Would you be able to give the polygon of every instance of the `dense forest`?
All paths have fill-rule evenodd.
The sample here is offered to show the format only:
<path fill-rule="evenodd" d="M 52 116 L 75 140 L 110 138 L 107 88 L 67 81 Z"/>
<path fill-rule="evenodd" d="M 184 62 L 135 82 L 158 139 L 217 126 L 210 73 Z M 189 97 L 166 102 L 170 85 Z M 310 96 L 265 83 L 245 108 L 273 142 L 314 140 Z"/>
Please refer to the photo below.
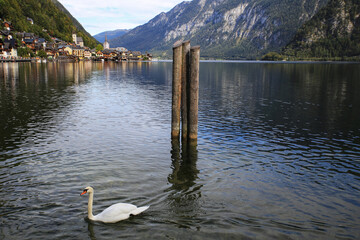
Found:
<path fill-rule="evenodd" d="M 319 59 L 358 60 L 360 57 L 360 0 L 330 0 L 328 4 L 323 8 L 309 21 L 300 28 L 292 41 L 287 45 L 282 54 L 290 58 L 303 59 Z"/>
<path fill-rule="evenodd" d="M 60 8 L 61 4 L 54 0 L 0 0 L 0 18 L 3 20 L 10 21 L 13 27 L 12 31 L 19 32 L 31 32 L 49 41 L 50 37 L 56 37 L 68 42 L 72 42 L 72 33 L 76 32 L 78 36 L 83 38 L 85 46 L 92 48 L 96 47 L 97 41 L 84 30 L 80 24 L 75 24 L 71 15 Z M 33 25 L 26 19 L 30 17 L 33 21 Z"/>

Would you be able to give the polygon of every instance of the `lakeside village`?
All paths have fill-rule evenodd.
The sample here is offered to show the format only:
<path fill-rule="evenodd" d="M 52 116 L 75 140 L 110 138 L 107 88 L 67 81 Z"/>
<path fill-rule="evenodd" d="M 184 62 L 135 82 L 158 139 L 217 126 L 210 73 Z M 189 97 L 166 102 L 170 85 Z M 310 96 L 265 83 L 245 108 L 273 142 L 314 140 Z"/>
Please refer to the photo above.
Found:
<path fill-rule="evenodd" d="M 112 48 L 111 49 L 106 37 L 102 50 L 91 49 L 85 46 L 82 38 L 73 33 L 72 38 L 73 42 L 66 42 L 55 37 L 51 37 L 51 41 L 47 41 L 43 38 L 38 37 L 34 33 L 18 32 L 14 33 L 12 30 L 12 26 L 11 22 L 0 20 L 0 24 L 2 25 L 0 32 L 0 61 L 35 61 L 39 62 L 54 61 L 61 61 L 70 62 L 83 60 L 104 61 L 115 61 L 119 62 L 126 61 L 152 61 L 152 55 L 148 53 L 144 54 L 138 51 L 130 51 L 123 47 Z M 28 21 L 32 22 L 32 18 L 28 18 Z"/>

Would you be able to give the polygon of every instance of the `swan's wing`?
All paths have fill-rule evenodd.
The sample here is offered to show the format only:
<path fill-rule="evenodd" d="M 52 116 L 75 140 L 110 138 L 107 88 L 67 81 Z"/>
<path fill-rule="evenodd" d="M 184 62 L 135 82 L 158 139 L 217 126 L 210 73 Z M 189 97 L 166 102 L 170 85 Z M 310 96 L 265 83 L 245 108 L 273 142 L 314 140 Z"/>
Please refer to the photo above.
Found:
<path fill-rule="evenodd" d="M 130 216 L 130 213 L 136 209 L 138 208 L 134 205 L 125 203 L 118 203 L 113 205 L 112 205 L 107 208 L 103 211 L 94 217 L 95 220 L 106 222 L 115 222 L 126 219 Z"/>
<path fill-rule="evenodd" d="M 129 214 L 133 215 L 137 215 L 148 209 L 150 206 L 144 206 L 142 207 L 138 207 Z"/>

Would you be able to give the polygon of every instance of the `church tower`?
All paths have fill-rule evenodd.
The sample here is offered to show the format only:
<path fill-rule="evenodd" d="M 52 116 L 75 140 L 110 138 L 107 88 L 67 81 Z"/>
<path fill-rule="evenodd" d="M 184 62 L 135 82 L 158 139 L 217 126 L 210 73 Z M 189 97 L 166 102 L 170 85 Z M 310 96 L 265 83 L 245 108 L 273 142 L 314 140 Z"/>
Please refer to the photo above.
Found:
<path fill-rule="evenodd" d="M 105 35 L 105 43 L 104 41 L 103 46 L 104 50 L 107 49 L 111 48 L 110 47 L 110 46 L 107 40 L 107 35 Z"/>
<path fill-rule="evenodd" d="M 73 41 L 76 45 L 77 43 L 77 37 L 76 33 L 73 33 L 72 35 Z"/>

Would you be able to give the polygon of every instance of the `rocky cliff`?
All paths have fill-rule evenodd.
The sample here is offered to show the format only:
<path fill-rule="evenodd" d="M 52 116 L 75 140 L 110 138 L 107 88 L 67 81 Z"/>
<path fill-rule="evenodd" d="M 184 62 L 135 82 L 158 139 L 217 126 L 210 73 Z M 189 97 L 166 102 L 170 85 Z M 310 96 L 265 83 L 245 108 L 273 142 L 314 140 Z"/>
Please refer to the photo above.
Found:
<path fill-rule="evenodd" d="M 221 58 L 253 58 L 261 55 L 266 52 L 281 49 L 290 41 L 300 26 L 314 15 L 329 0 L 291 0 L 287 1 L 279 0 L 194 0 L 190 2 L 182 2 L 167 13 L 161 13 L 147 23 L 132 30 L 126 34 L 109 42 L 113 46 L 123 46 L 129 49 L 134 49 L 156 53 L 165 57 L 171 56 L 172 45 L 177 41 L 190 39 L 193 45 L 201 45 L 201 53 L 202 57 Z"/>
<path fill-rule="evenodd" d="M 284 51 L 284 55 L 293 56 L 299 58 L 327 58 L 360 56 L 360 0 L 330 0 L 328 4 L 322 9 L 309 21 L 300 28 L 292 41 L 288 45 Z"/>

